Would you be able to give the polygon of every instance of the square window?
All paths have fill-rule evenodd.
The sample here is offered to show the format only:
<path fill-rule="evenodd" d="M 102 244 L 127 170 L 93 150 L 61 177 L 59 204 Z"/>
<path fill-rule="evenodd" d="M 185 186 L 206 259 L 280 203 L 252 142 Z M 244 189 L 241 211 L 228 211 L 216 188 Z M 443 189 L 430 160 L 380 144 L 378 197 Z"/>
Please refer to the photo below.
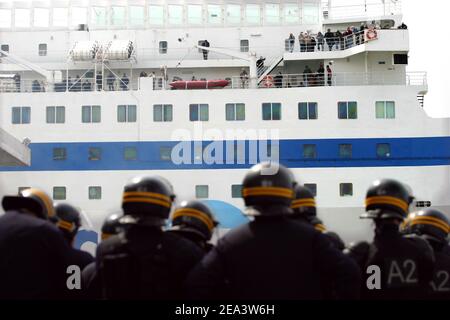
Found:
<path fill-rule="evenodd" d="M 171 105 L 164 105 L 163 114 L 164 118 L 162 119 L 166 122 L 170 122 L 173 121 L 173 106 Z"/>
<path fill-rule="evenodd" d="M 39 44 L 38 46 L 38 50 L 39 56 L 46 56 L 47 54 L 47 44 Z"/>
<path fill-rule="evenodd" d="M 200 107 L 200 121 L 208 121 L 209 119 L 209 110 L 208 105 L 204 104 L 201 104 Z"/>
<path fill-rule="evenodd" d="M 66 200 L 66 187 L 54 187 L 53 190 L 53 200 Z"/>
<path fill-rule="evenodd" d="M 153 118 L 154 122 L 162 122 L 163 120 L 163 106 L 161 105 L 154 105 L 153 108 Z"/>
<path fill-rule="evenodd" d="M 256 4 L 247 4 L 246 7 L 246 22 L 249 24 L 255 25 L 260 24 L 261 20 L 261 18 L 260 5 Z"/>
<path fill-rule="evenodd" d="M 66 148 L 54 148 L 53 151 L 53 160 L 59 161 L 68 159 L 67 158 L 67 153 Z"/>
<path fill-rule="evenodd" d="M 151 25 L 163 25 L 164 23 L 164 7 L 159 5 L 150 5 L 149 8 L 149 20 Z"/>
<path fill-rule="evenodd" d="M 160 147 L 160 160 L 165 161 L 171 161 L 171 157 L 172 149 L 171 147 Z"/>
<path fill-rule="evenodd" d="M 12 124 L 20 124 L 21 122 L 21 108 L 19 107 L 12 107 Z"/>
<path fill-rule="evenodd" d="M 240 40 L 240 51 L 243 52 L 249 52 L 249 40 Z"/>
<path fill-rule="evenodd" d="M 168 48 L 168 42 L 166 41 L 160 41 L 159 44 L 159 53 L 162 54 L 167 54 Z"/>
<path fill-rule="evenodd" d="M 118 122 L 126 122 L 126 107 L 125 105 L 121 105 L 117 107 L 119 108 L 118 109 L 117 114 Z"/>
<path fill-rule="evenodd" d="M 302 102 L 298 104 L 298 116 L 300 120 L 306 120 L 310 119 L 311 120 L 315 120 L 318 118 L 317 113 L 318 115 L 317 108 L 317 103 L 313 102 L 308 103 L 306 102 Z"/>
<path fill-rule="evenodd" d="M 352 145 L 350 144 L 343 144 L 339 145 L 339 156 L 340 158 L 344 158 L 349 159 L 347 158 L 352 158 Z"/>
<path fill-rule="evenodd" d="M 179 5 L 168 5 L 168 20 L 170 25 L 181 25 L 183 22 L 183 6 Z"/>
<path fill-rule="evenodd" d="M 263 103 L 262 106 L 262 112 L 263 120 L 267 121 L 272 120 L 281 120 L 281 104 L 279 103 Z"/>
<path fill-rule="evenodd" d="M 92 106 L 92 122 L 95 123 L 100 123 L 101 119 L 101 110 L 100 106 Z"/>
<path fill-rule="evenodd" d="M 124 157 L 126 161 L 133 161 L 137 160 L 137 151 L 136 147 L 125 147 L 124 152 Z"/>
<path fill-rule="evenodd" d="M 57 106 L 59 107 L 56 107 L 56 119 L 55 123 L 56 123 L 60 124 L 65 123 L 65 107 L 61 106 Z"/>
<path fill-rule="evenodd" d="M 377 144 L 377 157 L 380 158 L 390 158 L 391 156 L 391 148 L 390 144 L 385 144 L 385 143 L 383 144 Z"/>
<path fill-rule="evenodd" d="M 376 102 L 376 118 L 379 119 L 384 119 L 386 118 L 385 109 L 385 103 L 383 102 Z"/>
<path fill-rule="evenodd" d="M 307 145 L 303 145 L 303 158 L 306 159 L 316 159 L 317 157 L 316 149 L 316 145 L 312 144 L 305 144 Z"/>
<path fill-rule="evenodd" d="M 205 104 L 191 104 L 190 107 L 190 121 L 208 121 L 209 119 L 209 105 Z"/>
<path fill-rule="evenodd" d="M 276 24 L 280 22 L 280 8 L 279 4 L 266 4 L 265 7 L 265 19 L 267 23 Z"/>
<path fill-rule="evenodd" d="M 338 102 L 338 118 L 341 119 L 357 119 L 357 102 Z"/>
<path fill-rule="evenodd" d="M 304 187 L 308 189 L 313 195 L 315 198 L 317 195 L 317 184 L 304 184 Z"/>
<path fill-rule="evenodd" d="M 46 110 L 46 122 L 49 123 L 55 123 L 56 121 L 56 111 L 55 107 L 47 107 Z"/>
<path fill-rule="evenodd" d="M 355 102 L 348 102 L 348 118 L 351 119 L 357 119 L 357 103 Z"/>
<path fill-rule="evenodd" d="M 101 149 L 97 147 L 92 147 L 90 148 L 89 149 L 89 158 L 87 158 L 91 161 L 97 161 L 101 160 Z"/>
<path fill-rule="evenodd" d="M 209 186 L 207 185 L 198 185 L 195 187 L 196 193 L 196 198 L 199 199 L 205 199 L 209 197 Z"/>
<path fill-rule="evenodd" d="M 386 102 L 386 118 L 389 119 L 395 119 L 395 102 Z"/>
<path fill-rule="evenodd" d="M 136 122 L 137 120 L 137 109 L 136 105 L 128 105 L 127 112 L 127 121 L 130 122 Z"/>
<path fill-rule="evenodd" d="M 230 24 L 240 24 L 241 22 L 241 6 L 237 4 L 228 4 L 226 7 L 226 15 L 227 23 Z"/>
<path fill-rule="evenodd" d="M 105 7 L 99 7 L 95 6 L 91 8 L 91 22 L 93 25 L 100 26 L 106 26 L 107 22 L 107 8 Z"/>
<path fill-rule="evenodd" d="M 145 21 L 145 8 L 142 6 L 129 6 L 129 19 L 130 25 L 135 26 L 140 26 L 144 25 Z"/>
<path fill-rule="evenodd" d="M 208 23 L 211 24 L 221 24 L 222 20 L 222 10 L 220 5 L 209 5 L 207 6 L 208 16 Z"/>
<path fill-rule="evenodd" d="M 31 121 L 31 108 L 29 107 L 22 107 L 22 123 L 25 124 L 29 124 Z"/>
<path fill-rule="evenodd" d="M 272 120 L 281 120 L 281 104 L 279 103 L 276 103 L 272 104 Z"/>
<path fill-rule="evenodd" d="M 244 121 L 245 119 L 245 104 L 226 104 L 226 120 L 229 121 Z"/>
<path fill-rule="evenodd" d="M 242 198 L 242 185 L 232 185 L 232 198 Z"/>
<path fill-rule="evenodd" d="M 341 183 L 340 186 L 340 196 L 342 197 L 346 197 L 353 196 L 353 184 L 349 183 Z"/>
<path fill-rule="evenodd" d="M 188 5 L 187 8 L 188 13 L 187 15 L 188 19 L 188 23 L 192 25 L 198 25 L 202 24 L 202 6 L 200 5 Z"/>
<path fill-rule="evenodd" d="M 114 6 L 110 8 L 111 12 L 111 24 L 115 26 L 121 26 L 125 25 L 126 20 L 125 11 L 126 13 L 126 8 L 121 6 Z"/>
<path fill-rule="evenodd" d="M 98 186 L 90 186 L 89 189 L 89 193 L 88 191 L 89 196 L 89 200 L 100 200 L 102 197 L 102 188 Z"/>

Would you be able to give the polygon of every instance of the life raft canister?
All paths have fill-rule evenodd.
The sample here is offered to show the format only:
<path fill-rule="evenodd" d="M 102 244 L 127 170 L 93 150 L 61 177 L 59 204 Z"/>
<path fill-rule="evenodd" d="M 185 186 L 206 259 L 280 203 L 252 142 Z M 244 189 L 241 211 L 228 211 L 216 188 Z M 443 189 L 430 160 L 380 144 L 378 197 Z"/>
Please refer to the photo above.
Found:
<path fill-rule="evenodd" d="M 274 84 L 274 80 L 272 76 L 268 75 L 263 78 L 264 87 L 268 88 L 273 87 Z"/>

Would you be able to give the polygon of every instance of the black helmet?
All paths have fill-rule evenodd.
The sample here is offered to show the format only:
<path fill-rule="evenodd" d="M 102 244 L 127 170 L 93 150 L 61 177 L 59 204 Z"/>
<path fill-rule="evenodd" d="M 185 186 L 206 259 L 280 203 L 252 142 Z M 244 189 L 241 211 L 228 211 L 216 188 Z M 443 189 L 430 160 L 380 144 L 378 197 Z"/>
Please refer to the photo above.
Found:
<path fill-rule="evenodd" d="M 420 211 L 415 215 L 410 223 L 410 231 L 415 234 L 422 235 L 426 238 L 437 242 L 446 243 L 450 230 L 450 223 L 448 218 L 441 212 L 437 210 L 433 209 L 425 209 L 427 210 Z"/>
<path fill-rule="evenodd" d="M 122 206 L 125 215 L 132 215 L 144 217 L 153 217 L 159 219 L 167 219 L 169 215 L 172 203 L 172 193 L 166 181 L 165 181 L 158 177 L 136 177 L 129 184 L 125 186 L 123 196 Z"/>
<path fill-rule="evenodd" d="M 63 233 L 66 238 L 70 241 L 75 237 L 81 224 L 80 214 L 78 210 L 74 207 L 68 204 L 64 203 L 57 203 L 54 207 L 55 211 L 55 215 L 54 220 L 55 224 Z"/>
<path fill-rule="evenodd" d="M 295 181 L 291 171 L 282 165 L 271 163 L 262 163 L 252 167 L 245 177 L 243 183 L 242 195 L 247 207 L 256 209 L 254 212 L 251 210 L 246 213 L 250 215 L 257 215 L 262 214 L 257 209 L 267 207 L 277 206 L 289 209 L 291 205 L 294 195 L 293 189 L 295 185 Z"/>
<path fill-rule="evenodd" d="M 397 181 L 389 179 L 375 181 L 367 191 L 365 203 L 367 213 L 362 215 L 361 218 L 380 219 L 390 219 L 394 218 L 402 220 L 409 214 L 409 207 L 412 201 L 412 198 L 410 193 L 403 184 Z"/>
<path fill-rule="evenodd" d="M 105 240 L 114 235 L 118 234 L 120 231 L 120 227 L 121 225 L 120 220 L 123 216 L 124 215 L 118 213 L 114 213 L 114 214 L 109 215 L 105 220 L 102 226 L 101 231 L 101 240 Z"/>
<path fill-rule="evenodd" d="M 53 203 L 50 197 L 43 191 L 39 189 L 34 188 L 30 188 L 19 191 L 18 196 L 5 196 L 3 199 L 2 204 L 4 211 L 26 209 L 36 214 L 39 218 L 46 219 L 50 218 L 54 216 L 54 212 Z"/>
<path fill-rule="evenodd" d="M 172 216 L 172 226 L 171 231 L 180 232 L 187 232 L 196 234 L 206 241 L 210 240 L 214 229 L 219 224 L 215 219 L 213 214 L 209 207 L 200 201 L 194 200 L 182 202 L 180 206 L 176 208 Z"/>
<path fill-rule="evenodd" d="M 171 194 L 170 197 L 172 201 L 173 204 L 174 200 L 175 202 L 176 196 L 173 185 L 172 184 L 169 180 L 164 177 L 158 176 L 159 179 L 166 183 L 169 189 Z"/>
<path fill-rule="evenodd" d="M 294 190 L 295 194 L 295 198 L 292 202 L 291 207 L 296 215 L 301 215 L 310 218 L 317 216 L 316 209 L 316 204 L 313 193 L 307 188 L 301 185 L 297 185 Z"/>

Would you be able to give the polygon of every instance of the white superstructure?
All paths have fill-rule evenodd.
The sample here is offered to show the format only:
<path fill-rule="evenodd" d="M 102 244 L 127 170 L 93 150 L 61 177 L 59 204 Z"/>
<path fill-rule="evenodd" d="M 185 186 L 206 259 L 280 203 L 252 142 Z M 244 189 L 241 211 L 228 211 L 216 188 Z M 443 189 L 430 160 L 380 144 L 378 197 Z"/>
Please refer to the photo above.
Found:
<path fill-rule="evenodd" d="M 31 166 L 24 168 L 0 168 L 0 196 L 17 192 L 19 188 L 33 186 L 43 188 L 57 200 L 74 203 L 86 212 L 96 231 L 107 214 L 120 209 L 122 187 L 127 180 L 137 175 L 154 174 L 165 176 L 173 183 L 179 199 L 203 198 L 215 209 L 224 228 L 229 228 L 244 220 L 238 215 L 244 204 L 239 195 L 239 186 L 246 171 L 252 164 L 253 141 L 270 141 L 271 157 L 292 168 L 299 181 L 316 190 L 319 213 L 329 228 L 340 233 L 347 242 L 370 237 L 370 224 L 357 218 L 363 209 L 365 190 L 377 178 L 393 177 L 409 185 L 414 191 L 418 206 L 429 205 L 445 210 L 449 210 L 450 172 L 450 128 L 448 119 L 430 119 L 421 106 L 427 87 L 426 73 L 406 71 L 410 31 L 397 28 L 402 24 L 399 1 L 375 1 L 341 7 L 338 0 L 324 3 L 316 0 L 282 1 L 205 1 L 197 0 L 159 1 L 121 0 L 62 1 L 0 2 L 0 43 L 2 52 L 0 73 L 20 76 L 0 81 L 0 127 L 21 141 L 27 138 L 31 141 Z M 324 40 L 324 46 L 307 46 L 301 52 L 299 32 L 317 37 L 318 32 L 343 31 L 352 26 L 359 30 L 351 35 Z M 173 149 L 186 139 L 191 151 L 185 163 L 174 162 Z M 190 89 L 195 80 L 228 80 L 224 88 Z M 176 79 L 184 80 L 185 88 L 177 90 L 171 89 Z M 264 159 L 267 153 L 263 145 L 257 160 Z M 295 37 L 294 47 L 287 40 L 291 32 Z M 261 57 L 265 57 L 264 68 L 255 62 Z M 318 71 L 321 64 L 332 71 Z M 368 28 L 359 29 L 364 22 Z"/>

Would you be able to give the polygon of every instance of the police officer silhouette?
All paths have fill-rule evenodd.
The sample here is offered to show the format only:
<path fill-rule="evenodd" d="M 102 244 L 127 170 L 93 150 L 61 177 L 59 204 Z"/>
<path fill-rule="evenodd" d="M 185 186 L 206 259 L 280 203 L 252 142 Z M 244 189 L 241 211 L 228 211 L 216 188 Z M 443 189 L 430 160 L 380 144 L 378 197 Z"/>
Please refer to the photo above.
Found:
<path fill-rule="evenodd" d="M 155 299 L 159 300 L 176 299 L 183 297 L 183 284 L 187 274 L 190 270 L 203 256 L 203 251 L 191 242 L 172 233 L 164 232 L 162 228 L 169 216 L 173 198 L 173 193 L 166 181 L 158 177 L 140 177 L 132 180 L 124 189 L 122 207 L 125 216 L 120 221 L 125 226 L 123 231 L 116 236 L 111 237 L 100 244 L 97 250 L 97 269 L 101 282 L 103 299 Z"/>
<path fill-rule="evenodd" d="M 60 299 L 65 297 L 66 283 L 66 270 L 68 266 L 69 258 L 68 253 L 70 249 L 60 231 L 47 219 L 54 216 L 53 203 L 47 194 L 39 189 L 31 188 L 22 191 L 16 196 L 4 196 L 2 203 L 5 213 L 0 219 L 0 299 Z"/>
<path fill-rule="evenodd" d="M 293 212 L 292 218 L 297 221 L 313 227 L 318 231 L 324 233 L 337 249 L 341 250 L 341 251 L 345 249 L 345 245 L 343 241 L 337 233 L 328 231 L 325 226 L 322 220 L 317 217 L 317 207 L 315 199 L 313 193 L 307 188 L 301 185 L 297 184 L 295 187 L 295 197 L 291 204 L 291 208 Z"/>
<path fill-rule="evenodd" d="M 172 225 L 169 231 L 177 234 L 191 241 L 201 248 L 206 253 L 212 249 L 213 245 L 209 242 L 218 223 L 215 219 L 213 214 L 209 207 L 200 201 L 194 200 L 182 202 L 179 207 L 176 208 L 172 216 Z"/>
<path fill-rule="evenodd" d="M 400 231 L 400 226 L 409 213 L 409 208 L 412 198 L 410 194 L 403 184 L 394 180 L 386 179 L 374 182 L 367 191 L 365 203 L 366 213 L 360 217 L 364 219 L 372 219 L 375 224 L 375 236 L 372 243 L 362 242 L 351 245 L 346 253 L 358 262 L 364 275 L 362 285 L 362 298 L 367 299 L 384 299 L 388 300 L 399 299 L 423 299 L 433 275 L 434 257 L 433 251 L 426 241 L 414 235 L 403 235 Z M 367 275 L 368 267 L 378 267 L 380 274 L 378 278 L 375 271 Z"/>
<path fill-rule="evenodd" d="M 433 249 L 436 261 L 433 279 L 429 284 L 429 293 L 428 297 L 432 299 L 450 299 L 450 249 L 447 240 L 450 230 L 450 223 L 448 218 L 440 211 L 433 209 L 427 209 L 415 213 L 413 217 L 411 218 L 409 232 L 417 235 L 427 240 Z"/>
<path fill-rule="evenodd" d="M 263 163 L 253 167 L 244 178 L 242 194 L 247 208 L 245 213 L 254 218 L 251 222 L 231 231 L 218 241 L 217 246 L 209 252 L 190 274 L 187 283 L 191 297 L 195 299 L 232 299 L 236 300 L 263 299 L 321 299 L 325 297 L 322 291 L 322 281 L 329 281 L 335 285 L 336 298 L 354 298 L 358 296 L 360 277 L 356 264 L 334 248 L 324 235 L 310 227 L 294 221 L 289 217 L 292 213 L 291 204 L 294 197 L 294 179 L 291 171 L 280 165 L 272 163 Z"/>

